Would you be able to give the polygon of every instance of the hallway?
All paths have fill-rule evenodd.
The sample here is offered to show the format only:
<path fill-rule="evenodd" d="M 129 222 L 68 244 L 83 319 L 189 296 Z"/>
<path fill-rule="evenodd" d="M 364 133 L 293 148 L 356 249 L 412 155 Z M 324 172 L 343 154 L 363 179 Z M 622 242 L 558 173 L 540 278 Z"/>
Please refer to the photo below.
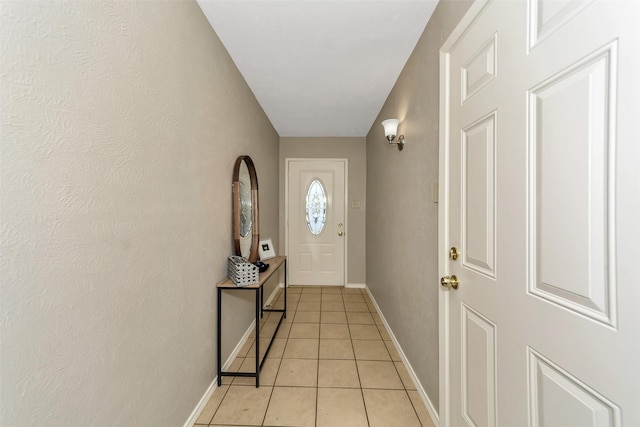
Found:
<path fill-rule="evenodd" d="M 217 389 L 196 422 L 195 426 L 232 426 L 376 427 L 399 426 L 433 427 L 431 419 L 373 303 L 364 289 L 333 287 L 289 287 L 287 294 L 288 304 L 287 313 L 261 372 L 259 388 L 255 388 L 254 378 L 224 377 L 222 386 Z M 255 363 L 253 344 L 249 339 L 239 353 L 229 370 L 251 371 Z M 283 297 L 281 290 L 275 306 L 282 305 Z"/>

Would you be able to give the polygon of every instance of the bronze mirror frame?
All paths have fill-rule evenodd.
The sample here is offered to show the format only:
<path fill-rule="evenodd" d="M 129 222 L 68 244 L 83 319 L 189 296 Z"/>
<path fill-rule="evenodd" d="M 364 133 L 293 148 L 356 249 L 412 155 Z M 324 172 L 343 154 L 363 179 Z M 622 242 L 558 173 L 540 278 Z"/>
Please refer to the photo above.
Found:
<path fill-rule="evenodd" d="M 240 171 L 243 161 L 248 170 L 251 187 L 251 242 L 250 251 L 248 256 L 244 255 L 250 262 L 258 262 L 259 229 L 258 189 L 258 180 L 254 164 L 249 155 L 242 155 L 237 158 L 234 165 L 233 178 L 233 233 L 235 254 L 239 256 L 243 256 L 241 249 L 240 218 L 240 211 L 241 207 L 240 196 Z"/>

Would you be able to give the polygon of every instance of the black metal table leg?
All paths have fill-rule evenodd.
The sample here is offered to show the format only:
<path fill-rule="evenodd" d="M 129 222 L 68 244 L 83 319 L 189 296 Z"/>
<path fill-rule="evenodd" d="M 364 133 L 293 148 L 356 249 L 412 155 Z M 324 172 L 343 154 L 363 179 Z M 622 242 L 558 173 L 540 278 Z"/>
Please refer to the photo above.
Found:
<path fill-rule="evenodd" d="M 261 300 L 261 294 L 260 289 L 256 289 L 256 311 L 255 313 L 256 317 L 255 330 L 256 340 L 255 344 L 256 352 L 255 358 L 256 366 L 256 388 L 260 387 L 259 386 L 260 360 L 259 356 L 260 330 L 260 322 L 261 304 L 260 306 Z"/>
<path fill-rule="evenodd" d="M 221 300 L 222 289 L 217 287 L 217 378 L 218 386 L 221 386 L 222 381 L 222 377 L 221 350 L 221 317 L 222 319 L 221 310 L 222 305 Z"/>

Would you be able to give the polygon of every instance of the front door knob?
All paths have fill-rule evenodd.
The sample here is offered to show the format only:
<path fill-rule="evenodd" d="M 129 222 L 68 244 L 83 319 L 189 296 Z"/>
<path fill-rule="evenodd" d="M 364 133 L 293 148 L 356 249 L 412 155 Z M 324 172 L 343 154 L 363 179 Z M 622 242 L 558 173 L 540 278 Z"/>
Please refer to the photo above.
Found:
<path fill-rule="evenodd" d="M 457 278 L 454 274 L 450 276 L 445 276 L 441 278 L 441 286 L 445 287 L 445 288 L 457 290 L 459 286 L 459 283 Z"/>

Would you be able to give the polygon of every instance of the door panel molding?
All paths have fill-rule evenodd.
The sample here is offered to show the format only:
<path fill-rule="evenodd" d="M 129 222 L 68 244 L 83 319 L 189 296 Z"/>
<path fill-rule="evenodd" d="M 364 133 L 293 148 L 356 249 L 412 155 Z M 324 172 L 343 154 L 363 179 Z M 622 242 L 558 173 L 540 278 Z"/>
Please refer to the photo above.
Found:
<path fill-rule="evenodd" d="M 462 310 L 462 396 L 463 415 L 471 426 L 488 427 L 496 425 L 497 415 L 497 373 L 496 369 L 497 361 L 497 328 L 495 324 L 467 305 L 463 303 Z"/>
<path fill-rule="evenodd" d="M 495 33 L 479 50 L 474 56 L 465 63 L 461 70 L 462 87 L 461 102 L 462 104 L 487 85 L 497 77 L 497 39 L 498 35 Z"/>
<path fill-rule="evenodd" d="M 529 161 L 528 206 L 528 254 L 530 270 L 528 274 L 528 290 L 531 294 L 569 310 L 616 328 L 616 319 L 615 192 L 615 136 L 613 131 L 616 120 L 615 108 L 616 102 L 617 40 L 546 79 L 528 92 L 527 137 Z M 568 181 L 554 178 L 556 173 L 565 169 L 569 165 L 575 174 L 589 181 L 589 191 L 583 194 Z M 586 126 L 582 128 L 571 127 L 559 112 L 572 108 L 574 115 L 581 115 Z M 569 216 L 566 208 L 570 206 L 575 207 Z M 562 258 L 566 261 L 560 266 L 557 260 Z M 561 256 L 567 253 L 573 254 L 570 258 Z"/>
<path fill-rule="evenodd" d="M 495 279 L 496 275 L 496 220 L 496 161 L 497 109 L 462 129 L 462 176 L 461 180 L 462 188 L 462 228 L 462 265 L 479 273 Z M 479 227 L 473 226 L 478 223 L 483 225 Z"/>
<path fill-rule="evenodd" d="M 621 413 L 620 408 L 559 366 L 530 347 L 528 347 L 529 379 L 529 404 L 530 426 L 535 427 L 551 425 L 552 426 L 575 427 L 587 426 L 600 427 L 621 427 Z M 566 409 L 573 408 L 572 412 Z"/>
<path fill-rule="evenodd" d="M 549 36 L 563 27 L 569 22 L 583 9 L 591 4 L 595 0 L 572 0 L 569 2 L 563 2 L 544 0 L 530 0 L 529 4 L 528 33 L 529 38 L 528 49 L 531 50 Z M 561 7 L 554 7 L 554 5 L 560 5 Z"/>

